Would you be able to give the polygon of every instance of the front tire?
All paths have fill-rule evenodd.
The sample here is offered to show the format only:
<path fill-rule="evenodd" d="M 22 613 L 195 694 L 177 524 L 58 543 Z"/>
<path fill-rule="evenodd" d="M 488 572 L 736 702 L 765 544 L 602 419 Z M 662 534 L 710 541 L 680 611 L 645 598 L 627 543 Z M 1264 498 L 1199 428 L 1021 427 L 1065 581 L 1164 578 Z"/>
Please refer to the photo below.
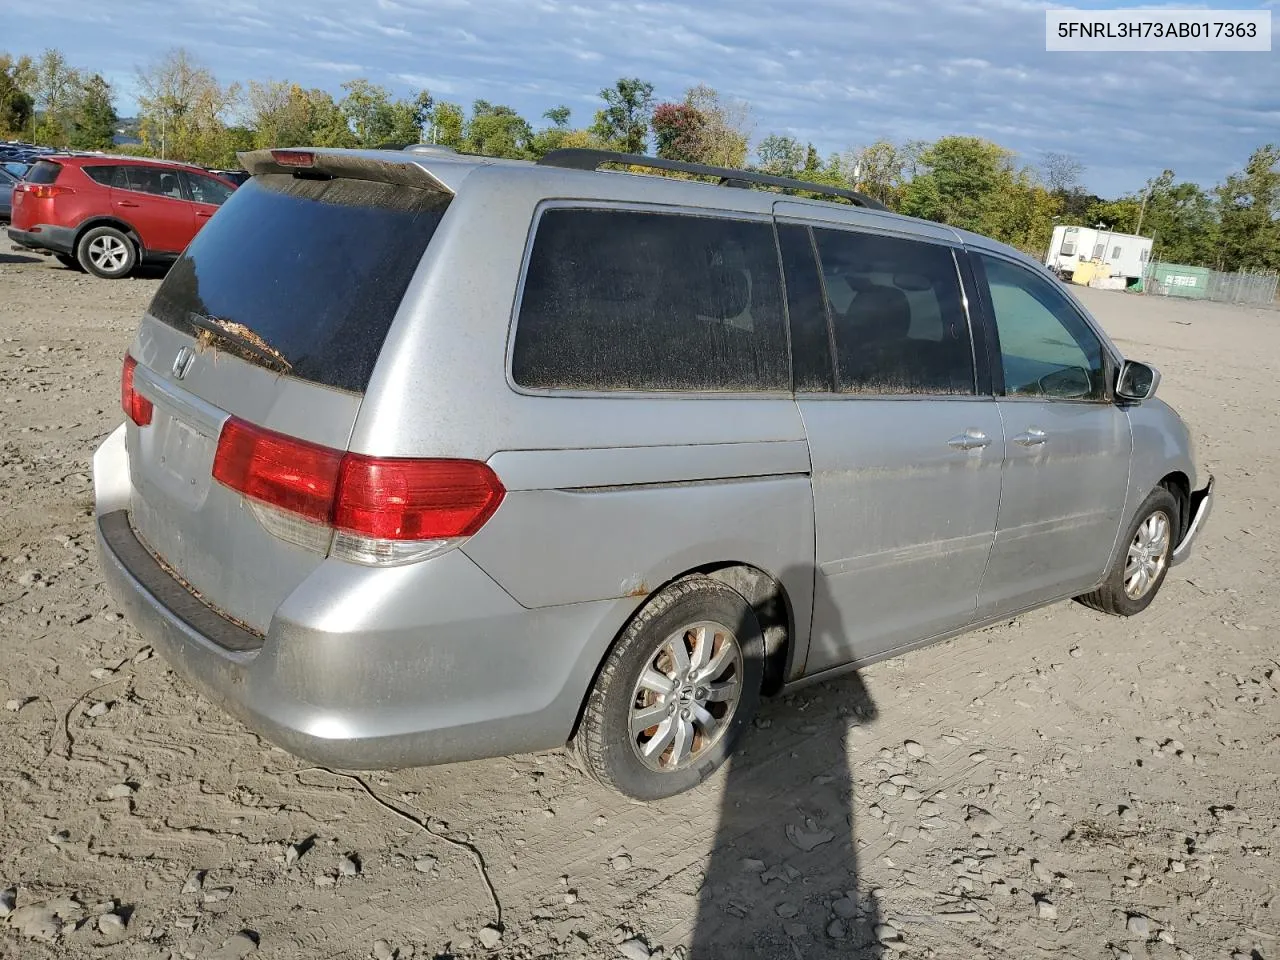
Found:
<path fill-rule="evenodd" d="M 105 279 L 118 279 L 128 276 L 136 266 L 138 257 L 137 249 L 129 237 L 115 227 L 99 226 L 86 231 L 77 245 L 77 260 L 84 269 L 95 276 Z"/>
<path fill-rule="evenodd" d="M 1139 508 L 1122 541 L 1122 547 L 1102 585 L 1096 590 L 1078 598 L 1081 603 L 1107 614 L 1129 617 L 1142 612 L 1150 605 L 1164 582 L 1179 535 L 1178 502 L 1167 489 L 1160 487 L 1151 493 Z"/>
<path fill-rule="evenodd" d="M 672 796 L 697 786 L 725 762 L 758 709 L 764 664 L 764 636 L 750 604 L 732 588 L 704 576 L 694 576 L 674 583 L 654 596 L 626 628 L 609 654 L 592 689 L 572 745 L 584 768 L 598 781 L 631 798 L 646 801 Z"/>

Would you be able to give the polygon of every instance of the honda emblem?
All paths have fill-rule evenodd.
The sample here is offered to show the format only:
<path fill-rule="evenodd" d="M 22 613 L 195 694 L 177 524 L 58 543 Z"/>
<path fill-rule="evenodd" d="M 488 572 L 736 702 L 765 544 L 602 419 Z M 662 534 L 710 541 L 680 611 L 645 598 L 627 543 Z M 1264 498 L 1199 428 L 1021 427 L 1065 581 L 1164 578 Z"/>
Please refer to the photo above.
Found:
<path fill-rule="evenodd" d="M 184 346 L 180 349 L 175 358 L 171 370 L 172 374 L 176 380 L 183 380 L 189 370 L 195 354 L 193 350 L 189 347 Z"/>

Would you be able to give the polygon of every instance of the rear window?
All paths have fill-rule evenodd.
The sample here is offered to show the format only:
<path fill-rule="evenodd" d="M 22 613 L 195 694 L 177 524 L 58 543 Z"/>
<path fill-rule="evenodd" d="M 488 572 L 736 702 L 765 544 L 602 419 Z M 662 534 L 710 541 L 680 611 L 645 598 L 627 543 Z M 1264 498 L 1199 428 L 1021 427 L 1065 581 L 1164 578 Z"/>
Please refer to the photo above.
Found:
<path fill-rule="evenodd" d="M 170 270 L 149 308 L 156 319 L 196 336 L 212 322 L 239 334 L 280 359 L 277 368 L 301 379 L 356 392 L 364 392 L 403 294 L 445 211 L 449 195 L 373 181 L 300 179 L 285 174 L 254 177 L 232 194 Z M 219 339 L 217 347 L 270 367 L 259 351 L 247 352 Z"/>
<path fill-rule="evenodd" d="M 50 161 L 41 160 L 35 163 L 26 173 L 25 178 L 28 182 L 38 184 L 51 184 L 56 180 L 62 169 L 60 164 Z"/>
<path fill-rule="evenodd" d="M 789 390 L 790 375 L 778 259 L 771 223 L 621 210 L 555 209 L 547 210 L 539 221 L 522 295 L 512 359 L 512 377 L 518 385 L 540 389 L 726 392 Z"/>

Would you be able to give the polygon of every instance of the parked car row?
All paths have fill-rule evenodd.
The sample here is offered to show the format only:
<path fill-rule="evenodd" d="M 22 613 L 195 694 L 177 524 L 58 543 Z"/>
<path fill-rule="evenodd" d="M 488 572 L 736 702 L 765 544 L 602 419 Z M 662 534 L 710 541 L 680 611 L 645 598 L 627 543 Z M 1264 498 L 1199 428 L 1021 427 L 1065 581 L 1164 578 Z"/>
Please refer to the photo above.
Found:
<path fill-rule="evenodd" d="M 170 261 L 178 256 L 237 186 L 236 182 L 193 165 L 152 159 L 98 154 L 55 153 L 41 156 L 11 188 L 8 236 L 22 247 L 51 254 L 67 266 L 78 266 L 99 277 L 110 279 L 126 277 L 141 263 Z"/>

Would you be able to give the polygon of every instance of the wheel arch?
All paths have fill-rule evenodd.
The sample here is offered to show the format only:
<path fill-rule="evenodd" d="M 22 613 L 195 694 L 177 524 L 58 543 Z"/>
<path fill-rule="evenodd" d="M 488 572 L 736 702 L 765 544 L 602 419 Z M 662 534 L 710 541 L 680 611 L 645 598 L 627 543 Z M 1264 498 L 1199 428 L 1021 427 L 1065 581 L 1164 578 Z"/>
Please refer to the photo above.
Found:
<path fill-rule="evenodd" d="M 79 245 L 85 233 L 94 228 L 104 226 L 114 227 L 124 233 L 134 245 L 139 262 L 146 256 L 146 249 L 139 234 L 131 224 L 117 217 L 108 215 L 102 215 L 89 218 L 77 227 L 73 247 L 73 255 L 78 255 Z"/>
<path fill-rule="evenodd" d="M 1173 471 L 1162 478 L 1158 485 L 1171 493 L 1178 505 L 1177 532 L 1179 540 L 1190 524 L 1190 506 L 1191 484 L 1190 478 L 1184 473 L 1180 471 Z"/>
<path fill-rule="evenodd" d="M 577 734 L 589 698 L 610 655 L 621 637 L 652 600 L 673 584 L 692 577 L 704 576 L 722 583 L 741 595 L 750 604 L 760 623 L 765 642 L 765 667 L 761 693 L 766 696 L 776 694 L 785 683 L 789 659 L 795 633 L 795 621 L 792 603 L 784 585 L 778 577 L 753 564 L 740 561 L 717 561 L 690 568 L 668 579 L 647 594 L 645 599 L 626 619 L 600 655 L 589 682 L 583 692 L 568 740 L 572 741 Z"/>

